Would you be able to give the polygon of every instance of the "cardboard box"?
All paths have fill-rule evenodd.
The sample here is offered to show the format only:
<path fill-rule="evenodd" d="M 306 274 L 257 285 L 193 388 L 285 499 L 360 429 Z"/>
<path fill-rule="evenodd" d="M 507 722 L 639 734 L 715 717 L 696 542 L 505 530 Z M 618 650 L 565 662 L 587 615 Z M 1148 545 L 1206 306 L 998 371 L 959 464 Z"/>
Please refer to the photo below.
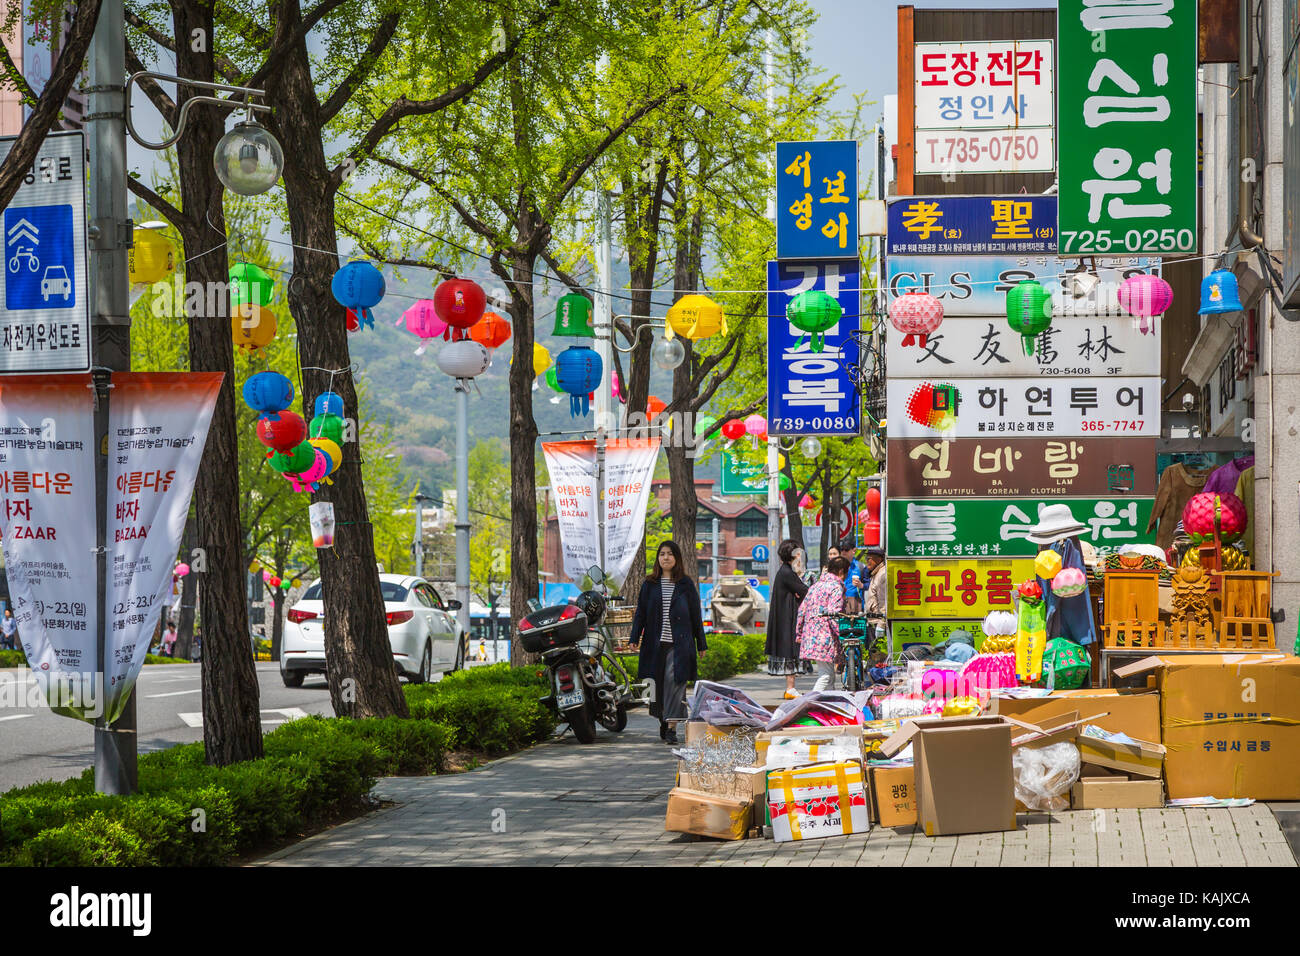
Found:
<path fill-rule="evenodd" d="M 863 727 L 858 724 L 836 727 L 797 727 L 785 728 L 775 731 L 758 733 L 756 741 L 757 765 L 765 767 L 767 750 L 773 740 L 785 737 L 792 737 L 813 742 L 829 743 L 837 737 L 849 736 L 861 741 L 863 737 Z"/>
<path fill-rule="evenodd" d="M 862 765 L 854 762 L 839 762 L 782 770 L 773 770 L 768 775 L 768 806 L 773 838 L 778 843 L 868 832 L 870 827 L 866 789 Z"/>
<path fill-rule="evenodd" d="M 1077 781 L 1071 790 L 1072 808 L 1077 810 L 1100 809 L 1125 809 L 1160 808 L 1164 806 L 1163 787 L 1159 779 L 1134 780 L 1090 777 Z"/>
<path fill-rule="evenodd" d="M 917 812 L 915 788 L 915 768 L 911 766 L 897 767 L 870 767 L 874 818 L 883 827 L 914 826 L 917 822 Z"/>
<path fill-rule="evenodd" d="M 743 839 L 752 825 L 753 815 L 753 805 L 750 799 L 740 800 L 675 788 L 669 794 L 665 825 L 665 831 L 679 832 L 727 840 Z"/>
<path fill-rule="evenodd" d="M 1080 751 L 1080 760 L 1083 765 L 1097 766 L 1139 777 L 1160 779 L 1162 772 L 1166 750 L 1161 744 L 1138 740 L 1133 744 L 1126 744 L 1080 735 L 1076 741 Z"/>
<path fill-rule="evenodd" d="M 1114 770 L 1096 765 L 1092 764 L 1081 763 L 1080 768 L 1080 778 L 1092 778 L 1129 779 L 1129 775 L 1120 771 Z"/>
<path fill-rule="evenodd" d="M 1300 657 L 1281 654 L 1191 654 L 1149 658 L 1115 670 L 1121 676 L 1145 672 L 1155 673 L 1161 696 L 1162 743 L 1166 749 L 1165 774 L 1169 799 L 1205 796 L 1265 800 L 1300 800 L 1300 662 Z"/>
<path fill-rule="evenodd" d="M 751 778 L 738 774 L 694 775 L 679 769 L 676 784 L 677 788 L 698 793 L 703 793 L 735 800 L 752 800 L 754 795 Z"/>
<path fill-rule="evenodd" d="M 987 712 L 1001 714 L 1037 725 L 1071 711 L 1077 711 L 1081 718 L 1110 732 L 1123 733 L 1140 740 L 1160 741 L 1160 694 L 1151 691 L 1127 692 L 1111 689 L 1087 689 L 1070 691 L 1056 691 L 1048 697 L 1025 699 L 994 698 Z"/>
<path fill-rule="evenodd" d="M 710 725 L 703 721 L 694 720 L 687 722 L 684 741 L 688 746 L 703 738 L 711 740 L 718 740 L 726 737 L 734 733 L 740 733 L 750 737 L 758 734 L 758 729 L 740 726 L 718 727 Z"/>
<path fill-rule="evenodd" d="M 1012 733 L 1017 724 L 1000 716 L 910 720 L 881 747 L 887 757 L 900 752 L 910 741 L 913 745 L 918 823 L 928 836 L 1001 831 L 1017 829 L 1011 750 Z"/>

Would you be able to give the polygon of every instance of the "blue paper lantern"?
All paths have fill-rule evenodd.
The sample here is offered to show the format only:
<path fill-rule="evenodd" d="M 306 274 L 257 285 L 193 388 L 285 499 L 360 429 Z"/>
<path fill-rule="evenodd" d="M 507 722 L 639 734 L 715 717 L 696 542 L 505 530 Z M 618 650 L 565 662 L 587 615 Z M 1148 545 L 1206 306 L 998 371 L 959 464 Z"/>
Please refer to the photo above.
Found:
<path fill-rule="evenodd" d="M 248 378 L 244 384 L 242 392 L 245 403 L 260 413 L 259 418 L 279 420 L 278 412 L 290 407 L 295 397 L 295 391 L 291 382 L 286 376 L 274 371 L 263 371 Z"/>
<path fill-rule="evenodd" d="M 590 409 L 589 394 L 600 386 L 603 375 L 603 366 L 599 354 L 590 348 L 576 346 L 563 350 L 555 360 L 556 380 L 561 390 L 571 395 L 570 411 L 573 417 L 588 414 Z"/>
<path fill-rule="evenodd" d="M 362 324 L 373 328 L 372 308 L 382 300 L 386 290 L 385 280 L 379 269 L 369 262 L 355 260 L 348 263 L 336 272 L 331 283 L 331 291 L 340 304 L 356 312 Z"/>
<path fill-rule="evenodd" d="M 1204 278 L 1201 285 L 1201 304 L 1198 314 L 1222 314 L 1244 311 L 1239 296 L 1237 279 L 1231 271 L 1224 269 L 1216 269 Z"/>
<path fill-rule="evenodd" d="M 320 394 L 316 399 L 314 405 L 314 416 L 332 415 L 342 417 L 344 413 L 344 402 L 340 395 L 331 391 L 327 391 Z"/>

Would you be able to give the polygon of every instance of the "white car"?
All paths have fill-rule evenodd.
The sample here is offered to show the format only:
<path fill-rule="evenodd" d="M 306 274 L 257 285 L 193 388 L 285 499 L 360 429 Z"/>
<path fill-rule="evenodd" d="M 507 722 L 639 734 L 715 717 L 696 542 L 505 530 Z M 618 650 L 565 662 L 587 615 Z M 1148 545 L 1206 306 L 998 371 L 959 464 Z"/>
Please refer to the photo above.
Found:
<path fill-rule="evenodd" d="M 428 682 L 432 673 L 460 669 L 464 664 L 466 643 L 459 630 L 455 614 L 460 605 L 457 601 L 444 601 L 433 586 L 422 578 L 392 574 L 379 574 L 394 663 L 399 673 L 416 683 Z M 307 589 L 288 614 L 283 637 L 280 666 L 283 681 L 286 687 L 300 687 L 308 674 L 326 674 L 321 581 L 317 579 Z"/>

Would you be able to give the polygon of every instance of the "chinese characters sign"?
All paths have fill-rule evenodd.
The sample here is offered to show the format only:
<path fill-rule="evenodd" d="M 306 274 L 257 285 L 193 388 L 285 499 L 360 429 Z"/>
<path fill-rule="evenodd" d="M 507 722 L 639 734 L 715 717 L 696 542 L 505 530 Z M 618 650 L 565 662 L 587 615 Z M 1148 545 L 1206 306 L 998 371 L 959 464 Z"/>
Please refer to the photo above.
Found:
<path fill-rule="evenodd" d="M 951 499 L 977 497 L 1044 497 L 1125 495 L 1150 496 L 1155 493 L 1155 438 L 1001 439 L 979 439 L 915 441 L 889 440 L 886 454 L 888 486 L 901 496 Z"/>
<path fill-rule="evenodd" d="M 1165 0 L 1143 3 L 1089 0 L 1061 0 L 1057 15 L 1061 68 L 1058 122 L 1065 148 L 1061 152 L 1059 174 L 1059 239 L 1061 253 L 1195 252 L 1197 248 L 1197 0 Z"/>
<path fill-rule="evenodd" d="M 888 503 L 888 555 L 953 557 L 983 555 L 1034 556 L 1040 547 L 1026 538 L 1048 501 L 1023 498 L 1007 499 L 911 500 L 891 498 Z M 1127 544 L 1153 544 L 1155 535 L 1145 532 L 1153 506 L 1153 498 L 1061 499 L 1053 503 L 1067 505 L 1076 519 L 1088 528 L 1078 536 L 1096 547 L 1112 549 Z"/>
<path fill-rule="evenodd" d="M 916 43 L 915 51 L 914 119 L 917 173 L 952 173 L 1049 171 L 1055 168 L 1053 102 L 1053 44 L 1050 39 L 979 42 Z"/>
<path fill-rule="evenodd" d="M 940 380 L 892 379 L 887 382 L 887 410 L 891 435 L 903 438 L 1084 437 L 1101 434 L 1138 437 L 1160 435 L 1160 381 L 1159 377 L 1132 378 L 1073 378 L 1060 382 L 1021 378 L 959 380 L 955 383 Z"/>
<path fill-rule="evenodd" d="M 859 328 L 860 292 L 859 260 L 853 258 L 823 261 L 768 263 L 768 426 L 770 435 L 855 435 L 859 433 L 860 403 L 854 379 L 846 369 L 859 361 L 858 346 L 851 333 Z M 808 335 L 791 325 L 786 316 L 786 307 L 792 297 L 810 288 L 825 291 L 836 298 L 844 313 L 838 323 L 825 331 L 823 351 L 813 353 Z"/>
<path fill-rule="evenodd" d="M 1021 195 L 1008 197 L 963 196 L 908 197 L 889 201 L 887 255 L 916 254 L 971 254 L 1056 253 L 1056 196 Z"/>
<path fill-rule="evenodd" d="M 1057 377 L 1078 376 L 1144 376 L 1160 374 L 1159 337 L 1141 333 L 1136 323 L 1128 319 L 1086 318 L 1068 317 L 1056 320 L 1036 339 L 1033 355 L 1025 355 L 1020 336 L 1001 318 L 956 318 L 947 318 L 937 331 L 927 336 L 925 347 L 916 344 L 902 346 L 902 336 L 889 335 L 886 344 L 887 369 L 900 377 L 930 375 Z"/>
<path fill-rule="evenodd" d="M 1016 585 L 1034 575 L 1034 561 L 1029 558 L 986 558 L 979 560 L 963 558 L 959 560 L 948 559 L 939 561 L 896 559 L 888 560 L 889 617 L 914 619 L 981 618 L 992 610 L 1013 610 L 1012 593 Z"/>
<path fill-rule="evenodd" d="M 777 258 L 842 258 L 858 256 L 858 223 L 857 144 L 854 140 L 816 142 L 783 142 L 777 144 L 776 176 Z"/>

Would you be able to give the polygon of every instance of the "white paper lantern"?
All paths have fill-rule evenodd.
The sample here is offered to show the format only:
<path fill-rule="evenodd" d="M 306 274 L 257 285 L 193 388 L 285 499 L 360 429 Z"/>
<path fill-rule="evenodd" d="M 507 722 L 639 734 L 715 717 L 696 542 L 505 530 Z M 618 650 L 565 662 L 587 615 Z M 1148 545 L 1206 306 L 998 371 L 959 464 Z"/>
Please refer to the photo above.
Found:
<path fill-rule="evenodd" d="M 1013 612 L 996 610 L 988 613 L 983 621 L 982 628 L 986 636 L 1011 636 L 1016 634 L 1018 630 L 1017 617 Z"/>
<path fill-rule="evenodd" d="M 444 373 L 456 378 L 474 378 L 486 371 L 490 362 L 489 351 L 480 343 L 467 339 L 447 343 L 437 353 L 436 360 L 439 367 Z"/>

